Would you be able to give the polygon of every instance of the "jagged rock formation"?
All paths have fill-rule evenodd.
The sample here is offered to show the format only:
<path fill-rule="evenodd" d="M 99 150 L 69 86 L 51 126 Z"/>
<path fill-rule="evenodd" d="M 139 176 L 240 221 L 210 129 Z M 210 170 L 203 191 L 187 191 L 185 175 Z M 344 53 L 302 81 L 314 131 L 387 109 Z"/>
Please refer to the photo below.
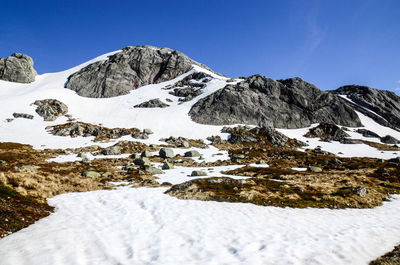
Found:
<path fill-rule="evenodd" d="M 180 102 L 184 102 L 189 101 L 203 93 L 203 88 L 205 88 L 210 80 L 211 76 L 201 72 L 196 72 L 175 83 L 173 86 L 168 86 L 164 89 L 174 89 L 168 94 L 178 97 Z"/>
<path fill-rule="evenodd" d="M 152 99 L 148 101 L 135 105 L 134 108 L 164 108 L 169 107 L 169 105 L 161 101 L 160 99 L 156 98 L 157 99 Z"/>
<path fill-rule="evenodd" d="M 159 48 L 151 46 L 130 46 L 122 49 L 122 51 L 111 56 L 107 60 L 94 63 L 87 66 L 70 76 L 65 87 L 75 91 L 80 95 L 86 97 L 101 98 L 112 97 L 127 94 L 132 90 L 145 85 L 158 83 L 174 79 L 178 76 L 187 72 L 192 68 L 192 65 L 198 65 L 204 68 L 209 69 L 205 66 L 196 62 L 180 52 L 167 48 Z"/>
<path fill-rule="evenodd" d="M 311 128 L 310 128 L 308 133 L 306 133 L 305 137 L 316 137 L 320 138 L 324 141 L 332 141 L 330 140 L 339 141 L 346 141 L 343 139 L 351 136 L 348 134 L 335 124 L 324 123 L 320 123 L 317 127 Z"/>
<path fill-rule="evenodd" d="M 26 55 L 19 53 L 15 53 L 10 56 L 6 58 L 0 58 L 0 79 L 2 80 L 21 83 L 30 83 L 34 81 L 37 73 L 33 66 L 34 64 L 32 58 Z"/>
<path fill-rule="evenodd" d="M 189 114 L 193 120 L 199 123 L 206 124 L 220 125 L 227 124 L 250 124 L 270 127 L 287 128 L 297 128 L 306 127 L 314 123 L 326 122 L 355 127 L 362 126 L 358 116 L 349 102 L 337 95 L 323 91 L 299 78 L 293 78 L 276 81 L 266 77 L 258 75 L 254 75 L 249 77 L 235 85 L 229 85 L 200 100 L 191 108 Z"/>
<path fill-rule="evenodd" d="M 384 90 L 379 90 L 365 86 L 351 85 L 341 87 L 336 90 L 330 92 L 334 94 L 345 95 L 349 99 L 355 103 L 376 113 L 376 115 L 367 110 L 363 110 L 363 114 L 367 115 L 372 118 L 376 121 L 385 126 L 390 126 L 394 128 L 400 129 L 400 97 L 393 92 Z"/>
<path fill-rule="evenodd" d="M 54 99 L 45 99 L 43 100 L 36 100 L 33 104 L 37 106 L 36 111 L 40 116 L 44 118 L 44 121 L 53 121 L 57 119 L 60 116 L 67 114 L 68 110 L 68 108 L 65 104 L 58 100 Z"/>

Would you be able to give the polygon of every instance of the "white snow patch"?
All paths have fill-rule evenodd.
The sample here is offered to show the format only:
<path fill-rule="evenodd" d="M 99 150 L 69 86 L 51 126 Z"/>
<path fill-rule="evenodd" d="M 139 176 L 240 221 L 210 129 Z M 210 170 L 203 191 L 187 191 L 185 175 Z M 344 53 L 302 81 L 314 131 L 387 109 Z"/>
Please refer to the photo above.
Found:
<path fill-rule="evenodd" d="M 97 191 L 85 193 L 73 193 L 56 196 L 48 201 L 57 208 L 55 213 L 20 231 L 0 240 L 1 265 L 67 265 L 94 264 L 98 265 L 121 264 L 269 264 L 364 264 L 390 250 L 399 243 L 400 197 L 396 196 L 394 200 L 374 209 L 352 209 L 340 210 L 318 209 L 301 209 L 265 207 L 248 204 L 179 200 L 162 193 L 166 190 L 162 188 L 147 188 L 135 189 L 124 188 L 112 191 Z"/>

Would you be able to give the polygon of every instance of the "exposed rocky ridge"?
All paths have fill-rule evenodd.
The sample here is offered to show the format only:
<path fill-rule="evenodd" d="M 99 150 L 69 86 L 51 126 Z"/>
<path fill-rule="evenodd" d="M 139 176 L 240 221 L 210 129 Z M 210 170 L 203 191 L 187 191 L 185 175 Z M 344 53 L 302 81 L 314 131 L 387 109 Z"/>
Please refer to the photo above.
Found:
<path fill-rule="evenodd" d="M 34 64 L 32 58 L 24 54 L 19 53 L 15 53 L 10 56 L 6 58 L 0 58 L 0 79 L 2 80 L 21 83 L 30 83 L 34 81 L 37 73 L 33 66 Z"/>
<path fill-rule="evenodd" d="M 118 96 L 127 94 L 132 90 L 145 85 L 158 83 L 174 79 L 178 76 L 187 72 L 192 68 L 192 65 L 198 65 L 206 69 L 210 70 L 209 68 L 191 59 L 182 53 L 168 48 L 159 48 L 151 46 L 129 46 L 122 49 L 122 51 L 110 56 L 107 60 L 94 63 L 87 66 L 69 77 L 66 87 L 77 92 L 81 96 L 97 98 L 102 98 Z"/>
<path fill-rule="evenodd" d="M 390 126 L 397 129 L 400 129 L 400 97 L 393 92 L 384 90 L 379 90 L 365 86 L 351 85 L 348 86 L 344 86 L 330 92 L 334 94 L 344 95 L 355 103 L 374 112 L 379 115 L 376 115 L 367 110 L 363 109 L 363 114 L 367 115 L 372 118 L 379 123 L 385 126 Z"/>
<path fill-rule="evenodd" d="M 299 78 L 294 78 L 276 81 L 266 77 L 258 75 L 253 75 L 236 84 L 230 84 L 208 96 L 198 101 L 191 109 L 189 114 L 193 120 L 199 123 L 218 125 L 240 123 L 282 128 L 299 128 L 306 127 L 314 123 L 318 123 L 322 122 L 333 123 L 345 126 L 357 127 L 362 125 L 351 103 L 337 95 L 323 91 Z"/>

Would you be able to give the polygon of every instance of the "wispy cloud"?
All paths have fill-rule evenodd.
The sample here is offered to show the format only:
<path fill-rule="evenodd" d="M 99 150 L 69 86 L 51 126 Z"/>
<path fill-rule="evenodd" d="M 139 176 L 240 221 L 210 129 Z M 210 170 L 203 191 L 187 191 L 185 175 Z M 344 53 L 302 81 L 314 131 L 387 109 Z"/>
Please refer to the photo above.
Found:
<path fill-rule="evenodd" d="M 326 31 L 322 29 L 318 20 L 320 11 L 320 2 L 317 0 L 315 0 L 309 14 L 308 13 L 306 24 L 307 22 L 307 29 L 308 33 L 307 42 L 308 50 L 309 54 L 311 54 L 318 48 L 325 37 L 325 33 Z"/>

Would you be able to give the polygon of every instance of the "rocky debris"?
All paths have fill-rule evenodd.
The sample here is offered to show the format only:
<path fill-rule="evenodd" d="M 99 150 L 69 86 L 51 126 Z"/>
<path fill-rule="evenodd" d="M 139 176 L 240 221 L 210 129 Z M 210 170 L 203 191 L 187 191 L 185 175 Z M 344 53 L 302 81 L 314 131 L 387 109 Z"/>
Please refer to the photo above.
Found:
<path fill-rule="evenodd" d="M 148 101 L 135 105 L 134 108 L 164 108 L 169 107 L 169 105 L 161 101 L 160 99 L 156 98 L 157 99 L 152 99 Z"/>
<path fill-rule="evenodd" d="M 50 133 L 54 135 L 61 136 L 66 136 L 75 137 L 80 136 L 87 137 L 94 136 L 96 141 L 111 139 L 117 139 L 123 136 L 130 135 L 134 138 L 139 139 L 147 139 L 148 135 L 142 132 L 135 128 L 128 128 L 130 129 L 122 128 L 109 128 L 97 125 L 87 123 L 79 122 L 71 122 L 69 123 L 51 126 L 46 127 L 46 130 Z"/>
<path fill-rule="evenodd" d="M 210 141 L 212 145 L 221 144 L 226 144 L 229 142 L 226 140 L 222 140 L 220 136 L 209 136 L 211 137 L 207 137 L 207 141 L 208 140 Z"/>
<path fill-rule="evenodd" d="M 145 167 L 145 171 L 153 175 L 156 174 L 164 174 L 164 172 L 160 169 L 154 167 L 148 166 L 150 167 Z"/>
<path fill-rule="evenodd" d="M 29 83 L 34 82 L 36 77 L 37 73 L 33 66 L 34 64 L 32 58 L 26 55 L 19 53 L 15 53 L 10 56 L 6 58 L 0 58 L 0 80 L 22 83 Z"/>
<path fill-rule="evenodd" d="M 387 126 L 394 128 L 400 129 L 400 97 L 393 92 L 384 90 L 379 90 L 365 86 L 353 85 L 348 85 L 329 92 L 335 94 L 344 95 L 358 106 L 357 110 L 370 117 L 382 125 Z"/>
<path fill-rule="evenodd" d="M 152 153 L 146 150 L 141 153 L 141 157 L 147 157 L 147 158 L 152 156 Z"/>
<path fill-rule="evenodd" d="M 381 138 L 381 142 L 387 144 L 400 144 L 400 141 L 393 137 L 389 135 L 387 135 Z"/>
<path fill-rule="evenodd" d="M 68 108 L 65 104 L 58 100 L 54 99 L 45 99 L 43 100 L 36 100 L 33 104 L 37 106 L 36 111 L 40 116 L 44 118 L 45 121 L 53 121 L 57 119 L 60 116 L 67 114 L 68 110 Z"/>
<path fill-rule="evenodd" d="M 309 132 L 304 136 L 309 137 L 316 137 L 320 138 L 325 141 L 329 141 L 333 140 L 336 141 L 340 141 L 345 138 L 350 136 L 348 134 L 335 124 L 324 123 L 320 123 L 318 126 L 313 128 L 309 129 Z"/>
<path fill-rule="evenodd" d="M 179 102 L 184 102 L 189 101 L 203 93 L 202 89 L 206 87 L 207 83 L 212 77 L 202 72 L 196 72 L 189 75 L 183 79 L 177 82 L 172 86 L 167 87 L 164 89 L 172 89 L 174 90 L 168 93 L 179 98 Z"/>
<path fill-rule="evenodd" d="M 197 103 L 193 105 L 189 113 L 190 117 L 196 122 L 203 124 L 221 125 L 232 124 L 251 124 L 265 127 L 286 128 L 303 128 L 309 126 L 314 123 L 324 122 L 337 124 L 345 126 L 358 127 L 362 125 L 357 114 L 353 109 L 353 105 L 349 102 L 337 95 L 323 91 L 299 78 L 294 78 L 276 81 L 266 77 L 258 75 L 253 75 L 236 84 L 230 84 L 206 97 L 200 99 Z"/>
<path fill-rule="evenodd" d="M 251 128 L 244 126 L 238 126 L 236 127 L 224 127 L 221 132 L 226 132 L 231 134 L 229 138 L 228 137 L 228 142 L 232 144 L 243 143 L 255 143 L 264 144 L 268 143 L 274 146 L 285 146 L 289 139 L 289 138 L 284 135 L 273 128 L 267 127 L 259 127 Z"/>
<path fill-rule="evenodd" d="M 91 151 L 93 155 L 97 155 L 99 152 L 104 155 L 117 155 L 126 154 L 134 152 L 142 152 L 146 147 L 146 145 L 138 142 L 123 140 L 125 141 L 120 141 L 114 145 L 103 148 L 98 148 L 101 150 L 95 150 Z M 140 155 L 138 155 L 139 159 Z"/>
<path fill-rule="evenodd" d="M 307 169 L 308 171 L 316 173 L 322 172 L 322 169 L 319 167 L 313 166 L 309 166 Z"/>
<path fill-rule="evenodd" d="M 15 118 L 19 118 L 32 119 L 34 118 L 34 116 L 29 114 L 23 113 L 13 113 L 13 117 Z"/>
<path fill-rule="evenodd" d="M 188 139 L 183 137 L 177 137 L 177 138 L 170 136 L 172 137 L 166 138 L 161 138 L 160 141 L 162 141 L 174 146 L 178 147 L 182 147 L 187 148 L 191 146 L 197 147 L 200 148 L 204 148 L 202 149 L 209 147 L 201 139 L 195 140 Z"/>
<path fill-rule="evenodd" d="M 170 158 L 174 157 L 174 154 L 173 149 L 169 148 L 161 148 L 159 152 L 159 156 L 163 158 Z"/>
<path fill-rule="evenodd" d="M 97 178 L 101 177 L 101 174 L 98 172 L 91 170 L 89 170 L 84 172 L 83 171 L 82 176 L 90 178 Z"/>
<path fill-rule="evenodd" d="M 392 158 L 387 161 L 389 162 L 396 163 L 400 163 L 400 157 L 394 157 L 396 158 Z"/>
<path fill-rule="evenodd" d="M 173 164 L 168 162 L 164 162 L 162 168 L 163 170 L 167 170 L 175 168 L 174 167 L 174 165 Z"/>
<path fill-rule="evenodd" d="M 171 80 L 187 72 L 192 69 L 192 65 L 198 65 L 206 69 L 210 70 L 209 68 L 196 62 L 180 52 L 166 48 L 161 48 L 150 46 L 129 46 L 122 49 L 122 51 L 110 56 L 106 60 L 93 63 L 85 67 L 68 77 L 66 88 L 76 91 L 79 95 L 87 97 L 101 98 L 118 96 L 128 94 L 130 91 L 146 85 L 159 83 Z"/>
<path fill-rule="evenodd" d="M 381 137 L 377 134 L 369 130 L 365 129 L 358 129 L 355 131 L 365 137 L 372 138 L 379 138 Z"/>
<path fill-rule="evenodd" d="M 184 156 L 187 157 L 199 157 L 202 155 L 196 150 L 190 150 L 192 151 L 188 151 L 184 153 Z"/>
<path fill-rule="evenodd" d="M 193 176 L 191 177 L 196 176 L 207 176 L 207 173 L 203 171 L 202 171 L 194 170 L 196 171 L 192 171 L 190 176 Z"/>
<path fill-rule="evenodd" d="M 140 157 L 142 158 L 137 158 L 134 160 L 134 164 L 137 165 L 144 167 L 152 165 L 151 164 L 150 160 L 146 157 Z"/>

